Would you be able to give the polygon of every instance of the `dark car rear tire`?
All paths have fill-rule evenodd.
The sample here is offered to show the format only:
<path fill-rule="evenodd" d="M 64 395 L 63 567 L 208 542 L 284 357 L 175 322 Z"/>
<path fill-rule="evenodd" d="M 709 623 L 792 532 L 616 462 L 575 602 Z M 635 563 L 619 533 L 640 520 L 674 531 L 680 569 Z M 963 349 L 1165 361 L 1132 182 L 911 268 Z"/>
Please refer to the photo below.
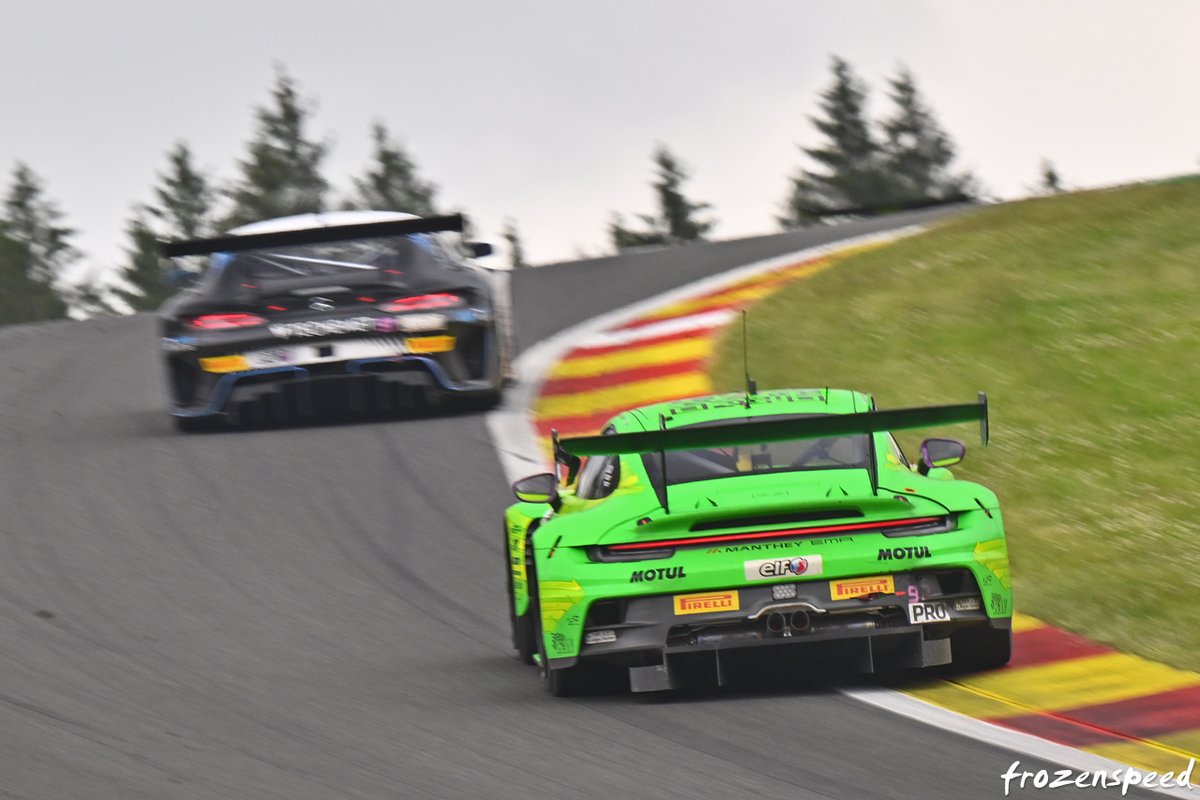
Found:
<path fill-rule="evenodd" d="M 1010 661 L 1012 652 L 1012 632 L 1008 629 L 995 629 L 984 625 L 959 631 L 951 635 L 952 667 L 954 671 L 977 671 L 995 669 L 1003 666 Z"/>
<path fill-rule="evenodd" d="M 490 410 L 499 405 L 502 399 L 502 391 L 498 389 L 494 390 L 490 390 L 471 395 L 467 400 L 468 406 L 473 410 L 483 411 Z"/>
<path fill-rule="evenodd" d="M 204 417 L 187 417 L 175 416 L 173 418 L 176 429 L 181 432 L 191 434 L 209 432 L 215 430 L 217 426 L 217 421 L 215 417 L 208 416 Z"/>

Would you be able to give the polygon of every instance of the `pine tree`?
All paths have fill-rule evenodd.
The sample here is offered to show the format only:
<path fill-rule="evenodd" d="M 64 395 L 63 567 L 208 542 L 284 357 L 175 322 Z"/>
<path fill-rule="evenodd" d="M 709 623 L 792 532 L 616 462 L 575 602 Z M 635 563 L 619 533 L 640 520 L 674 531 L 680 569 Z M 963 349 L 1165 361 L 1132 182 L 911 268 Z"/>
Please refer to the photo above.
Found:
<path fill-rule="evenodd" d="M 820 223 L 823 210 L 825 208 L 823 196 L 820 189 L 802 173 L 792 179 L 792 188 L 784 202 L 782 215 L 777 215 L 776 219 L 780 226 L 786 229 L 804 227 Z"/>
<path fill-rule="evenodd" d="M 0 220 L 0 285 L 3 289 L 0 293 L 0 325 L 61 318 L 66 315 L 67 305 L 47 283 L 34 280 L 29 276 L 30 253 L 28 244 L 4 234 L 4 223 Z"/>
<path fill-rule="evenodd" d="M 270 218 L 324 210 L 324 197 L 329 185 L 319 171 L 327 150 L 326 143 L 311 141 L 305 136 L 311 110 L 301 100 L 292 79 L 281 68 L 272 93 L 273 105 L 256 109 L 257 129 L 255 138 L 248 143 L 248 158 L 239 162 L 242 175 L 240 182 L 227 193 L 234 206 L 225 223 L 229 227 Z"/>
<path fill-rule="evenodd" d="M 187 239 L 201 238 L 212 233 L 212 223 L 216 193 L 210 180 L 195 163 L 190 148 L 181 140 L 167 153 L 168 171 L 159 175 L 159 185 L 153 190 L 158 204 L 148 207 L 149 212 L 163 223 L 162 233 L 167 237 Z"/>
<path fill-rule="evenodd" d="M 1052 162 L 1048 159 L 1042 159 L 1040 167 L 1040 189 L 1043 194 L 1056 194 L 1064 191 L 1060 177 Z"/>
<path fill-rule="evenodd" d="M 656 229 L 658 221 L 653 217 L 646 215 L 638 215 L 648 229 L 639 231 L 626 227 L 623 215 L 614 212 L 608 226 L 609 236 L 614 248 L 618 252 L 633 248 L 662 245 L 667 244 L 669 240 L 665 233 Z"/>
<path fill-rule="evenodd" d="M 696 214 L 710 209 L 711 205 L 707 203 L 694 203 L 686 199 L 681 192 L 681 185 L 689 176 L 685 168 L 669 151 L 665 145 L 659 145 L 654 158 L 660 174 L 654 187 L 658 196 L 663 227 L 671 240 L 678 242 L 701 240 L 715 226 L 715 221 L 697 219 Z"/>
<path fill-rule="evenodd" d="M 785 227 L 802 226 L 823 215 L 843 209 L 874 208 L 887 199 L 888 184 L 882 168 L 882 149 L 870 128 L 866 112 L 867 88 L 844 59 L 834 56 L 832 62 L 833 84 L 821 95 L 820 108 L 823 116 L 809 118 L 827 141 L 821 146 L 802 149 L 819 166 L 817 170 L 801 170 L 792 181 L 792 188 L 784 205 L 785 214 L 779 219 Z"/>
<path fill-rule="evenodd" d="M 347 204 L 347 208 L 356 208 L 397 211 L 411 213 L 420 216 L 431 216 L 436 214 L 435 201 L 436 185 L 419 178 L 415 164 L 403 146 L 391 139 L 385 126 L 381 123 L 376 123 L 371 130 L 374 144 L 373 165 L 361 179 L 353 179 L 357 197 Z"/>
<path fill-rule="evenodd" d="M 515 221 L 511 219 L 506 220 L 504 231 L 502 235 L 508 246 L 509 264 L 512 270 L 520 269 L 528 266 L 525 258 L 523 246 L 518 233 Z"/>
<path fill-rule="evenodd" d="M 130 288 L 118 290 L 119 296 L 134 309 L 155 309 L 176 290 L 165 283 L 164 264 L 159 252 L 159 235 L 147 220 L 148 211 L 145 206 L 136 206 L 132 217 L 127 224 L 126 231 L 130 243 L 127 249 L 128 260 L 123 269 L 122 277 Z"/>
<path fill-rule="evenodd" d="M 890 81 L 890 97 L 894 105 L 894 113 L 883 121 L 885 170 L 888 182 L 888 201 L 899 206 L 952 199 L 966 199 L 974 181 L 969 175 L 954 175 L 949 172 L 955 156 L 955 148 L 949 136 L 940 126 L 919 92 L 911 72 L 902 67 Z"/>
<path fill-rule="evenodd" d="M 69 242 L 75 230 L 61 225 L 62 215 L 55 204 L 45 197 L 41 181 L 26 164 L 18 162 L 13 173 L 13 183 L 4 202 L 4 231 L 7 236 L 24 245 L 25 271 L 30 279 L 57 289 L 64 283 L 66 269 L 78 260 L 80 254 Z"/>
<path fill-rule="evenodd" d="M 74 317 L 90 318 L 97 316 L 117 315 L 125 312 L 117 300 L 123 296 L 122 289 L 113 285 L 112 276 L 108 271 L 92 265 L 71 283 L 63 288 L 62 297 Z"/>
<path fill-rule="evenodd" d="M 211 234 L 216 193 L 209 178 L 198 168 L 187 143 L 179 142 L 167 153 L 168 165 L 166 172 L 158 175 L 158 185 L 154 188 L 155 204 L 136 205 L 126 229 L 129 238 L 128 261 L 123 270 L 122 279 L 130 286 L 117 292 L 121 299 L 136 309 L 155 309 L 176 290 L 164 283 L 163 262 L 160 257 L 157 240 L 162 239 L 183 239 L 200 238 Z"/>
<path fill-rule="evenodd" d="M 638 214 L 646 229 L 639 231 L 626 227 L 621 214 L 615 214 L 609 224 L 610 240 L 618 251 L 635 247 L 678 243 L 700 240 L 715 226 L 713 219 L 700 219 L 697 215 L 711 208 L 710 204 L 693 202 L 687 199 L 682 192 L 682 184 L 690 177 L 686 169 L 665 145 L 659 144 L 652 158 L 658 170 L 657 179 L 653 185 L 659 206 L 658 216 Z"/>

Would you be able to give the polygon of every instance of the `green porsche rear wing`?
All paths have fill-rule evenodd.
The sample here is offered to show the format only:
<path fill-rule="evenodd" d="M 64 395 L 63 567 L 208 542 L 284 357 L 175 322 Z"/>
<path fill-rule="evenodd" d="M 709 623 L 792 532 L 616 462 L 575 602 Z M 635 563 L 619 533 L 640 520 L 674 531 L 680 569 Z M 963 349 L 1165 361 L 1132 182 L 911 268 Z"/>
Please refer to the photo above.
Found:
<path fill-rule="evenodd" d="M 988 408 L 986 394 L 980 391 L 978 402 L 972 403 L 802 417 L 792 419 L 737 422 L 621 434 L 580 437 L 562 440 L 561 447 L 569 453 L 579 456 L 598 456 L 649 453 L 671 450 L 685 450 L 870 433 L 978 421 L 983 445 L 988 442 Z"/>

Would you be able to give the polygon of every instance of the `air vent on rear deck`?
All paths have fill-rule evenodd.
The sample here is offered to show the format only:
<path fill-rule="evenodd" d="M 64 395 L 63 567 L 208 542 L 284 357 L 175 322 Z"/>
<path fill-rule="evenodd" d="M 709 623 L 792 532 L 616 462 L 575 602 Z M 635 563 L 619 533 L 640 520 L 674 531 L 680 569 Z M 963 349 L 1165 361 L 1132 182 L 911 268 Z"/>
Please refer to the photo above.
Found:
<path fill-rule="evenodd" d="M 692 532 L 745 527 L 791 524 L 840 519 L 863 518 L 862 510 L 855 508 L 838 508 L 783 514 L 745 516 L 702 521 L 693 524 L 690 529 Z"/>

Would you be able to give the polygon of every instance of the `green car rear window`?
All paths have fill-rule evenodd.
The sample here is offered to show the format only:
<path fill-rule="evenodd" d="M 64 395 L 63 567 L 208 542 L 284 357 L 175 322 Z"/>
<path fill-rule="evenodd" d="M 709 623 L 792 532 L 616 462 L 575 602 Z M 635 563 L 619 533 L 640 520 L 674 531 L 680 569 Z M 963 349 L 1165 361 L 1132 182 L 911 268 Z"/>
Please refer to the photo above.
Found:
<path fill-rule="evenodd" d="M 703 449 L 671 451 L 665 453 L 666 485 L 758 474 L 837 469 L 866 469 L 870 451 L 868 435 L 854 435 Z M 663 479 L 662 453 L 655 452 L 642 455 L 644 467 L 654 483 L 662 485 Z M 680 427 L 697 427 L 744 422 L 742 418 Z M 763 421 L 796 418 L 802 415 L 757 417 Z"/>

